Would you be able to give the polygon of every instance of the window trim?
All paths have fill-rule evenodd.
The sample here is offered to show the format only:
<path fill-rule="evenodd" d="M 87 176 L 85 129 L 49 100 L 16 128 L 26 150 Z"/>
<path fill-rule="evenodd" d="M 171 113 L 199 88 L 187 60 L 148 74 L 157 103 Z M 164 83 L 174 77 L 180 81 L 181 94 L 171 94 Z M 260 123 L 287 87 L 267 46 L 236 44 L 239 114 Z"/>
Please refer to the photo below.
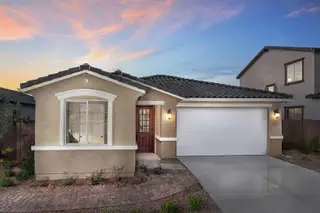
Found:
<path fill-rule="evenodd" d="M 276 83 L 271 83 L 273 84 L 269 84 L 265 86 L 266 91 L 271 92 L 273 91 L 269 91 L 268 88 L 269 87 L 273 86 L 274 87 L 274 91 L 272 92 L 277 92 L 276 87 Z"/>
<path fill-rule="evenodd" d="M 297 108 L 302 110 L 302 119 L 300 120 L 304 120 L 304 106 L 302 105 L 298 105 L 296 106 L 285 106 L 284 108 L 285 120 L 288 120 L 288 116 L 287 109 L 296 109 Z"/>
<path fill-rule="evenodd" d="M 107 101 L 108 103 L 108 109 L 107 138 L 106 145 L 112 145 L 113 131 L 113 103 L 115 99 L 117 96 L 113 94 L 102 91 L 90 89 L 74 89 L 55 94 L 60 102 L 60 142 L 59 140 L 60 145 L 64 146 L 65 145 L 71 145 L 67 143 L 66 142 L 66 103 L 69 102 L 73 102 L 94 101 Z M 104 100 L 90 99 L 67 99 L 70 98 L 80 97 L 83 96 L 87 96 L 99 98 L 105 99 Z M 86 146 L 89 144 L 77 144 L 75 145 L 82 146 Z"/>
<path fill-rule="evenodd" d="M 297 59 L 293 61 L 291 61 L 289 62 L 284 64 L 285 70 L 285 80 L 284 78 L 285 82 L 284 85 L 286 86 L 300 83 L 304 82 L 304 58 L 299 58 L 301 59 Z M 290 65 L 301 61 L 302 63 L 302 80 L 297 81 L 287 82 L 287 69 L 288 65 Z"/>

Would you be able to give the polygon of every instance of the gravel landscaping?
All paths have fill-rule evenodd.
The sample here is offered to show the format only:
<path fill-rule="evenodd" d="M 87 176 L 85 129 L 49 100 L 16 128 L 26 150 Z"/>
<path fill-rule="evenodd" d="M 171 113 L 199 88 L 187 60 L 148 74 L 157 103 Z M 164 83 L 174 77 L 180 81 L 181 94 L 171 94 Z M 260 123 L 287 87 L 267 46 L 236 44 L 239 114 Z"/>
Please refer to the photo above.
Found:
<path fill-rule="evenodd" d="M 280 159 L 290 163 L 295 164 L 302 167 L 318 172 L 320 172 L 320 154 L 318 153 L 304 154 L 296 150 L 284 150 L 283 152 L 283 156 L 279 156 L 278 159 Z"/>
<path fill-rule="evenodd" d="M 179 212 L 189 212 L 189 207 L 187 199 L 190 195 L 200 195 L 202 210 L 197 212 L 216 213 L 220 212 L 217 206 L 200 185 L 195 177 L 186 169 L 180 169 L 138 172 L 136 178 L 109 179 L 101 181 L 98 185 L 92 185 L 91 179 L 83 180 L 76 180 L 70 185 L 65 185 L 66 183 L 59 181 L 53 181 L 47 180 L 46 183 L 31 180 L 19 181 L 16 186 L 5 188 L 0 188 L 0 212 L 75 212 L 130 212 L 139 209 L 143 212 L 159 212 L 161 205 L 170 202 L 178 205 Z"/>

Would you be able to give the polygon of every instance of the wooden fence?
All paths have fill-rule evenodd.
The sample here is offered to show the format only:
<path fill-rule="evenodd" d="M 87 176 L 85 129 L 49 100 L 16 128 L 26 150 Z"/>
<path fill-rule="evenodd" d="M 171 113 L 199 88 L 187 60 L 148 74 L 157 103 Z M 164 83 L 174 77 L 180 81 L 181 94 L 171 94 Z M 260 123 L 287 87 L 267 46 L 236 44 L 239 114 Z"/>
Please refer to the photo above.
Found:
<path fill-rule="evenodd" d="M 320 121 L 318 120 L 283 120 L 282 123 L 282 131 L 284 138 L 283 144 L 295 144 L 304 143 L 309 144 L 311 141 L 315 136 L 319 136 L 320 138 Z"/>
<path fill-rule="evenodd" d="M 18 122 L 17 122 L 10 128 L 8 133 L 4 138 L 0 145 L 0 148 L 4 148 L 8 147 L 12 148 L 13 151 L 9 154 L 7 154 L 7 158 L 11 160 L 19 160 L 23 159 L 24 156 L 25 158 L 26 149 L 30 149 L 31 146 L 34 145 L 34 134 L 35 136 L 34 130 L 34 126 L 35 126 L 33 121 L 20 121 Z"/>

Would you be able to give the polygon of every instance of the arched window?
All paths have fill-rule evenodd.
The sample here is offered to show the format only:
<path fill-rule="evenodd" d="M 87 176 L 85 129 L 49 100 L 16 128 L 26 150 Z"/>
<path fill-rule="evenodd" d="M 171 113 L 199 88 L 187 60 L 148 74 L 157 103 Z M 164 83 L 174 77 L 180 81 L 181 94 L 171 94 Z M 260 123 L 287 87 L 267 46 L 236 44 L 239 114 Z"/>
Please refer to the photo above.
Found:
<path fill-rule="evenodd" d="M 60 144 L 63 145 L 67 144 L 70 145 L 79 145 L 83 144 L 88 145 L 103 144 L 112 145 L 112 132 L 113 102 L 116 97 L 115 95 L 102 91 L 90 89 L 74 89 L 55 94 L 60 101 Z"/>

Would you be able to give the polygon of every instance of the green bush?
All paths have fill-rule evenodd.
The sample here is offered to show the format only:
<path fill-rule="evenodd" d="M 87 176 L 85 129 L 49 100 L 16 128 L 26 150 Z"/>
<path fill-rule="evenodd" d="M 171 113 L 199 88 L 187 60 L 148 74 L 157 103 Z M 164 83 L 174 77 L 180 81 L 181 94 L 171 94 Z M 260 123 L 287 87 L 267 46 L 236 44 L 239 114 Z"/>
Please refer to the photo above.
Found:
<path fill-rule="evenodd" d="M 189 197 L 188 198 L 188 202 L 190 210 L 195 211 L 200 211 L 201 209 L 201 197 L 198 195 L 194 195 Z"/>
<path fill-rule="evenodd" d="M 1 179 L 0 180 L 0 186 L 3 187 L 7 187 L 14 186 L 14 183 L 11 179 L 7 178 L 3 178 Z"/>
<path fill-rule="evenodd" d="M 103 180 L 103 174 L 104 174 L 103 170 L 99 170 L 101 171 L 94 172 L 92 173 L 90 178 L 91 182 L 92 185 L 96 185 L 100 184 Z"/>
<path fill-rule="evenodd" d="M 168 202 L 170 203 L 166 203 L 162 205 L 161 206 L 161 213 L 177 213 L 178 211 L 178 206 L 176 204 L 172 203 Z"/>
<path fill-rule="evenodd" d="M 19 173 L 15 174 L 16 179 L 19 180 L 27 180 L 29 176 L 28 172 L 24 170 L 21 170 Z"/>
<path fill-rule="evenodd" d="M 22 166 L 23 170 L 27 171 L 28 175 L 30 176 L 34 175 L 34 154 L 32 153 L 28 153 L 28 156 L 22 160 Z"/>
<path fill-rule="evenodd" d="M 62 184 L 66 186 L 69 185 L 73 185 L 71 184 L 75 183 L 78 178 L 78 175 L 75 174 L 71 176 L 67 173 L 65 171 L 64 176 L 65 176 L 63 180 L 62 179 Z"/>
<path fill-rule="evenodd" d="M 3 172 L 6 178 L 7 177 L 12 177 L 13 176 L 13 172 L 9 169 L 5 169 Z"/>

